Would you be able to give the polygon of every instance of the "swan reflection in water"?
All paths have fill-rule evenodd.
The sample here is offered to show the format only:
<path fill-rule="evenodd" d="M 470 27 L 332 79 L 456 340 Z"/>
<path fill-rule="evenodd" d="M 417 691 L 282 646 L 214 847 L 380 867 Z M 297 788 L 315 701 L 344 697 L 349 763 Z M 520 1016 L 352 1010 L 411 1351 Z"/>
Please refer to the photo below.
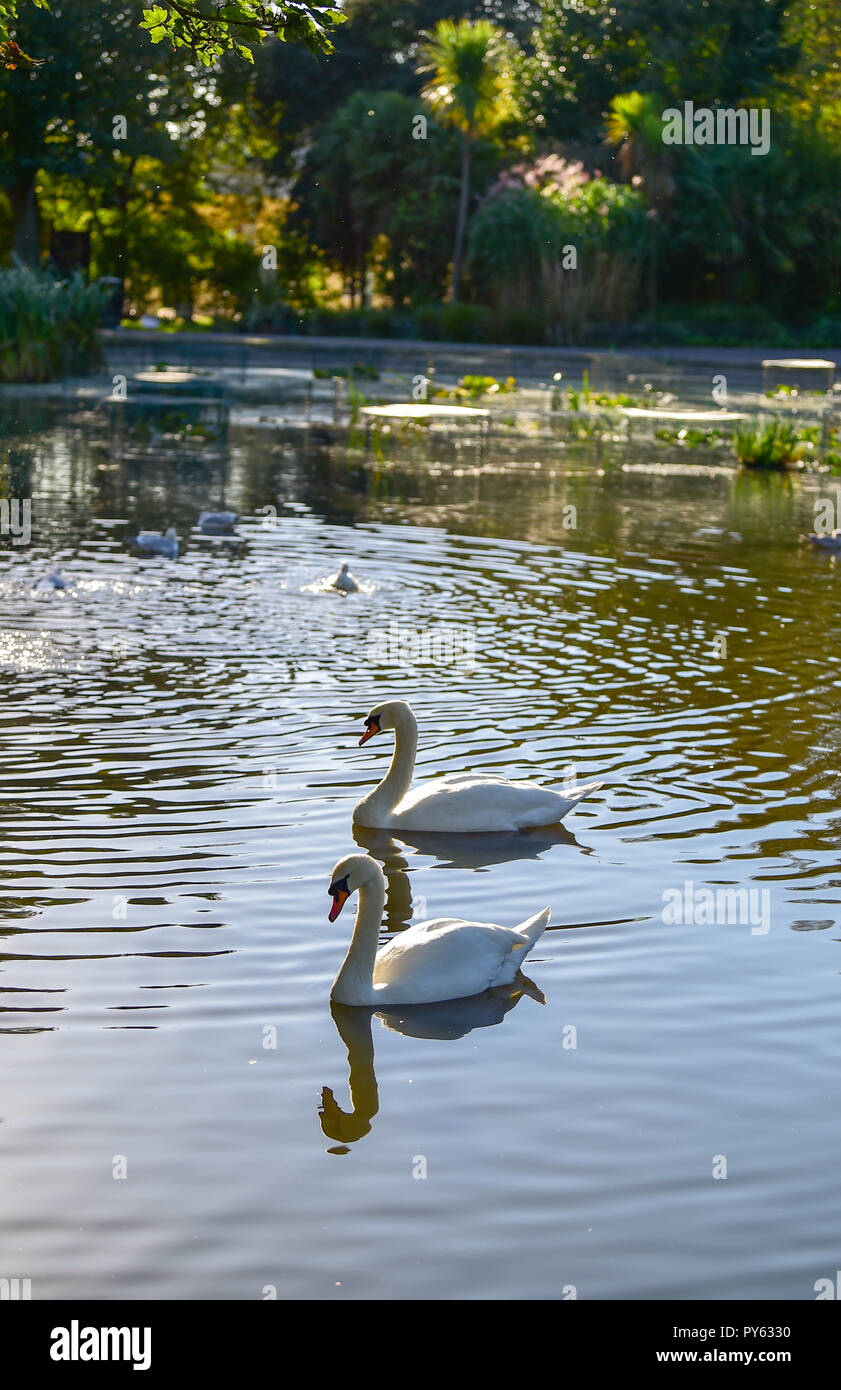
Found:
<path fill-rule="evenodd" d="M 369 1133 L 379 1107 L 371 1020 L 375 1015 L 386 1029 L 416 1038 L 446 1040 L 460 1039 L 476 1028 L 496 1026 L 526 993 L 540 1003 L 546 1003 L 543 994 L 533 982 L 520 972 L 513 982 L 467 998 L 425 1004 L 384 1008 L 363 1007 L 331 1003 L 332 1018 L 348 1053 L 351 1112 L 342 1111 L 329 1087 L 323 1087 L 319 1117 L 323 1134 L 341 1146 L 327 1151 L 333 1153 L 347 1153 L 349 1146 Z"/>
<path fill-rule="evenodd" d="M 572 846 L 585 854 L 591 854 L 592 850 L 580 844 L 572 833 L 561 824 L 517 831 L 478 834 L 417 831 L 396 831 L 364 827 L 354 823 L 352 830 L 355 841 L 381 862 L 388 874 L 394 858 L 406 848 L 437 859 L 446 867 L 476 869 L 520 859 L 536 859 L 554 845 Z M 404 858 L 398 865 L 405 868 Z"/>
<path fill-rule="evenodd" d="M 410 838 L 395 839 L 393 831 L 367 828 L 354 824 L 353 829 L 354 840 L 383 865 L 387 883 L 386 924 L 390 933 L 410 924 L 413 916 L 412 895 L 406 849 L 438 858 L 444 867 L 478 869 L 520 858 L 537 858 L 550 846 L 558 844 L 570 845 L 587 854 L 592 851 L 580 845 L 573 835 L 561 825 L 517 832 L 481 835 L 412 832 Z"/>

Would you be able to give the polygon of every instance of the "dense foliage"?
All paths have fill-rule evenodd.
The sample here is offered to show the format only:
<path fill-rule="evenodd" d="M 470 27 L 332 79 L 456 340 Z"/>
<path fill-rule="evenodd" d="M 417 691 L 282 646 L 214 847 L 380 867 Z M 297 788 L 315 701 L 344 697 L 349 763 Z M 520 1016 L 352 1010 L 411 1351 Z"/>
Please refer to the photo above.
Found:
<path fill-rule="evenodd" d="M 580 165 L 568 167 L 558 159 L 551 168 L 551 181 L 544 183 L 528 176 L 540 170 L 524 171 L 522 183 L 507 181 L 490 193 L 473 218 L 469 259 L 475 290 L 511 321 L 519 313 L 534 323 L 549 322 L 559 338 L 579 334 L 594 322 L 625 323 L 638 305 L 645 249 L 651 240 L 644 201 L 638 189 L 599 178 L 589 178 Z"/>
<path fill-rule="evenodd" d="M 579 0 L 538 6 L 526 0 L 347 0 L 340 12 L 317 4 L 144 4 L 131 0 L 0 1 L 0 39 L 17 44 L 0 86 L 0 146 L 0 241 L 30 264 L 45 264 L 59 234 L 74 233 L 89 247 L 90 276 L 119 275 L 135 315 L 162 306 L 183 318 L 287 331 L 329 329 L 543 341 L 652 332 L 681 341 L 759 339 L 781 343 L 841 331 L 841 2 L 830 0 Z M 745 144 L 664 144 L 663 111 L 690 101 L 697 107 L 750 107 L 770 111 L 771 149 L 759 157 Z"/>

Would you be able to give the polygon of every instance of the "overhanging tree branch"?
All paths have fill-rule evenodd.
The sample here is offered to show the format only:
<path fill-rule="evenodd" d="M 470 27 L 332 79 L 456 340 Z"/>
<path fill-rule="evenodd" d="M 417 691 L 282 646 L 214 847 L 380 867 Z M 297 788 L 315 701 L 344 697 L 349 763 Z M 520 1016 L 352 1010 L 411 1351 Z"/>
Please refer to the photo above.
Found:
<path fill-rule="evenodd" d="M 175 47 L 189 47 L 200 61 L 208 65 L 226 51 L 233 51 L 248 61 L 253 61 L 253 48 L 272 35 L 283 41 L 301 42 L 315 55 L 333 52 L 331 32 L 346 17 L 334 6 L 308 3 L 302 0 L 217 0 L 167 0 L 144 10 L 142 24 L 154 42 L 168 41 Z"/>
<path fill-rule="evenodd" d="M 315 57 L 333 52 L 332 31 L 347 18 L 336 6 L 309 3 L 305 0 L 167 0 L 144 9 L 141 24 L 155 43 L 168 41 L 173 48 L 186 47 L 207 67 L 227 52 L 234 52 L 246 61 L 253 62 L 253 49 L 270 36 L 282 41 L 303 43 Z M 32 58 L 19 47 L 13 36 L 21 2 L 49 11 L 49 0 L 0 0 L 0 63 L 9 69 L 33 67 L 44 61 L 43 57 Z"/>

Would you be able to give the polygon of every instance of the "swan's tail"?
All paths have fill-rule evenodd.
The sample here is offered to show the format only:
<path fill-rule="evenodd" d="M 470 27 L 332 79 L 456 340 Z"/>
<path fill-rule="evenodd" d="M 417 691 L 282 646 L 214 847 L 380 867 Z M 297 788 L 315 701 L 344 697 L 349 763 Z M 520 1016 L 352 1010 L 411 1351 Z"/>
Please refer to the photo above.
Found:
<path fill-rule="evenodd" d="M 549 923 L 551 915 L 551 907 L 546 907 L 541 911 L 518 925 L 515 929 L 519 934 L 527 938 L 529 944 L 527 950 L 531 950 L 545 930 Z"/>
<path fill-rule="evenodd" d="M 603 781 L 596 781 L 581 785 L 569 786 L 564 786 L 559 789 L 559 795 L 563 796 L 569 803 L 570 808 L 586 797 L 594 793 L 600 789 L 605 785 Z"/>

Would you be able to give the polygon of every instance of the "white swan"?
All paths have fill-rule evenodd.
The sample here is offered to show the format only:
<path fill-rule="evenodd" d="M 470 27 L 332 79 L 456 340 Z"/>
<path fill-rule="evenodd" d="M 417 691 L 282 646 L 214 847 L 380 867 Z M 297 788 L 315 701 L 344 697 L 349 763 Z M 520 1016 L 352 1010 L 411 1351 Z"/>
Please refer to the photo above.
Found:
<path fill-rule="evenodd" d="M 398 699 L 376 705 L 365 719 L 366 731 L 360 740 L 360 746 L 385 729 L 395 731 L 395 747 L 389 771 L 376 789 L 361 799 L 354 808 L 354 821 L 369 828 L 467 833 L 508 832 L 558 823 L 583 798 L 603 785 L 597 781 L 562 793 L 529 781 L 514 782 L 478 773 L 461 773 L 443 777 L 410 791 L 417 747 L 417 721 L 408 703 Z"/>
<path fill-rule="evenodd" d="M 418 923 L 401 932 L 381 949 L 377 949 L 385 898 L 385 880 L 379 863 L 368 855 L 350 854 L 335 865 L 328 890 L 334 901 L 328 917 L 333 922 L 354 890 L 360 895 L 350 948 L 331 988 L 331 999 L 342 1004 L 366 1006 L 423 1004 L 467 997 L 513 981 L 524 960 L 550 922 L 549 906 L 513 929 L 493 924 L 453 919 L 436 919 Z"/>
<path fill-rule="evenodd" d="M 238 514 L 230 511 L 213 512 L 202 511 L 198 521 L 199 528 L 204 534 L 221 535 L 235 535 L 235 527 L 238 520 Z"/>
<path fill-rule="evenodd" d="M 162 555 L 171 559 L 177 559 L 179 551 L 179 541 L 175 529 L 170 526 L 162 536 L 159 532 L 145 531 L 140 531 L 134 541 L 138 549 Z"/>
<path fill-rule="evenodd" d="M 42 576 L 33 587 L 36 591 L 57 590 L 65 590 L 68 586 L 68 582 L 64 577 L 60 568 L 56 568 L 45 576 Z"/>
<path fill-rule="evenodd" d="M 355 592 L 359 590 L 360 586 L 356 578 L 350 573 L 347 561 L 341 563 L 339 569 L 336 574 L 328 578 L 327 583 L 333 588 L 345 593 Z"/>

